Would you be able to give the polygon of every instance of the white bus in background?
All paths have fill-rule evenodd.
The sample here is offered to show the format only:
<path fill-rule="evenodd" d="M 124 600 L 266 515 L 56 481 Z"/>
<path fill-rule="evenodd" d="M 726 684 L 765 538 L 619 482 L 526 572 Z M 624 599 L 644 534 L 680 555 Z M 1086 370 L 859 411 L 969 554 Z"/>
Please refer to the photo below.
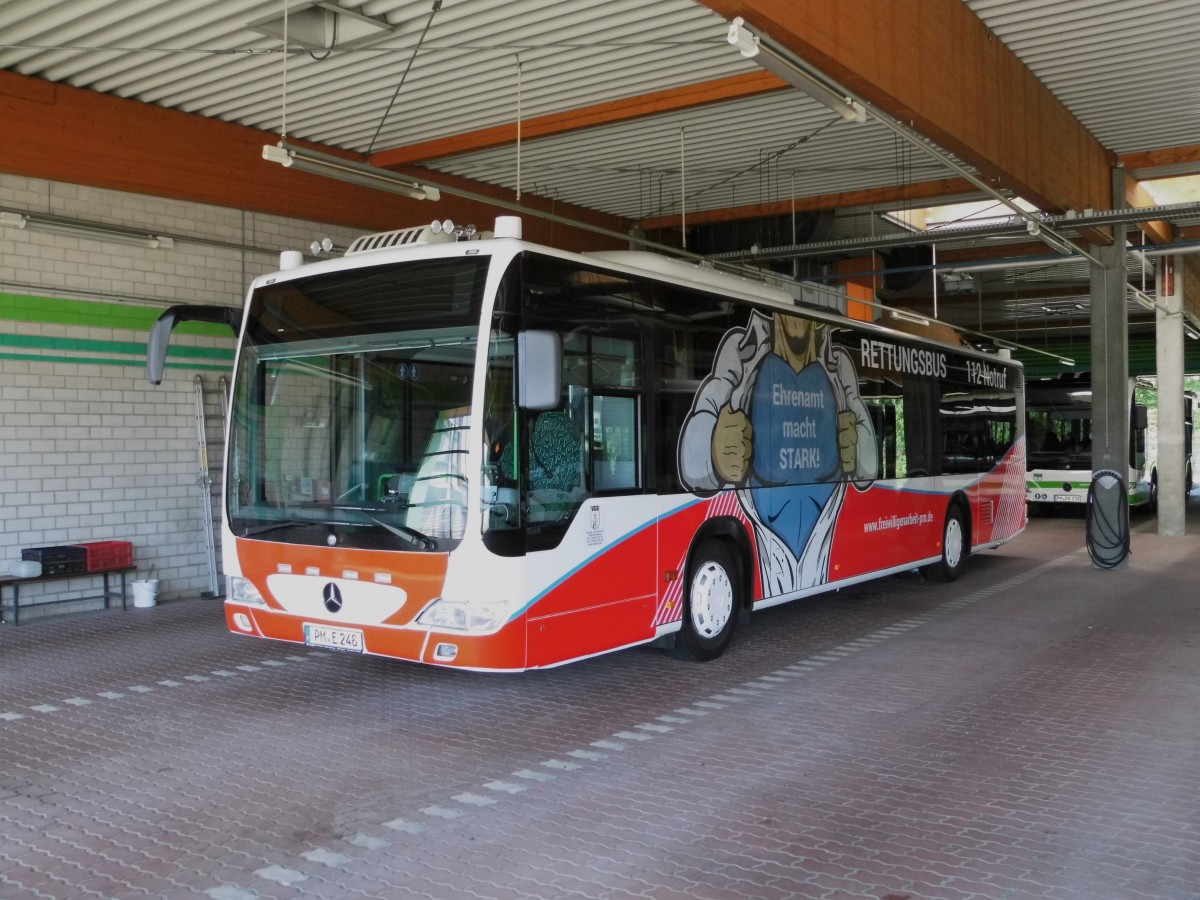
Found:
<path fill-rule="evenodd" d="M 1065 375 L 1052 379 L 1028 381 L 1026 398 L 1027 470 L 1027 498 L 1031 511 L 1064 504 L 1085 504 L 1092 477 L 1092 383 L 1089 374 L 1078 376 Z M 1147 510 L 1156 509 L 1158 480 L 1156 430 L 1151 427 L 1148 404 L 1137 402 L 1139 389 L 1153 397 L 1156 391 L 1154 381 L 1143 378 L 1129 378 L 1130 443 L 1126 476 L 1130 507 Z M 1186 395 L 1184 428 L 1185 490 L 1190 492 L 1193 483 L 1191 459 L 1194 409 L 1194 397 Z"/>

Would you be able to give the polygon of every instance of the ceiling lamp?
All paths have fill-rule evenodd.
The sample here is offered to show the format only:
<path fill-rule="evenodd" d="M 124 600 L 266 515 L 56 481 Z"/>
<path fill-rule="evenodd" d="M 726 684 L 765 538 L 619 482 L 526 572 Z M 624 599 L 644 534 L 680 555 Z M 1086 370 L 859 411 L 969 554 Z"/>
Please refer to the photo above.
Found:
<path fill-rule="evenodd" d="M 930 319 L 899 309 L 890 309 L 889 312 L 892 319 L 927 327 L 931 325 Z"/>
<path fill-rule="evenodd" d="M 30 213 L 0 212 L 0 226 L 13 227 L 24 230 L 156 249 L 169 249 L 174 247 L 174 239 L 168 236 L 96 223 L 84 222 Z"/>
<path fill-rule="evenodd" d="M 387 170 L 311 150 L 288 147 L 282 144 L 276 145 L 264 145 L 262 158 L 295 170 L 323 176 L 344 182 L 397 194 L 416 200 L 440 200 L 440 191 L 435 187 L 404 179 L 396 174 Z"/>
<path fill-rule="evenodd" d="M 1043 228 L 1041 224 L 1033 218 L 1028 218 L 1026 222 L 1026 229 L 1028 234 L 1039 239 L 1053 249 L 1065 256 L 1074 255 L 1077 248 L 1061 237 L 1048 229 Z"/>
<path fill-rule="evenodd" d="M 288 44 L 319 52 L 350 49 L 386 38 L 392 34 L 395 27 L 381 16 L 370 16 L 341 7 L 338 3 L 327 0 L 312 0 L 287 9 L 285 29 L 285 15 L 273 15 L 248 23 L 247 28 L 282 41 L 286 32 Z"/>
<path fill-rule="evenodd" d="M 1159 256 L 1200 253 L 1200 242 L 1190 241 L 1183 241 L 1150 247 L 1130 248 L 1129 254 L 1149 265 L 1148 258 Z"/>
<path fill-rule="evenodd" d="M 763 68 L 777 75 L 794 87 L 821 102 L 846 120 L 861 123 L 866 121 L 866 109 L 861 103 L 838 91 L 832 90 L 800 66 L 789 51 L 749 29 L 742 17 L 736 17 L 730 22 L 727 34 L 728 43 L 737 48 L 744 58 L 753 58 Z"/>
<path fill-rule="evenodd" d="M 866 105 L 783 46 L 747 28 L 744 19 L 736 17 L 729 24 L 726 41 L 747 58 L 753 58 L 765 69 L 778 75 L 789 84 L 817 99 L 849 121 L 865 122 L 867 114 Z M 876 108 L 871 108 L 871 115 L 874 120 L 966 179 L 982 191 L 1013 211 L 1020 219 L 1026 221 L 1029 232 L 1063 255 L 1077 254 L 1098 265 L 1099 260 L 1038 220 L 974 171 L 909 126 Z"/>

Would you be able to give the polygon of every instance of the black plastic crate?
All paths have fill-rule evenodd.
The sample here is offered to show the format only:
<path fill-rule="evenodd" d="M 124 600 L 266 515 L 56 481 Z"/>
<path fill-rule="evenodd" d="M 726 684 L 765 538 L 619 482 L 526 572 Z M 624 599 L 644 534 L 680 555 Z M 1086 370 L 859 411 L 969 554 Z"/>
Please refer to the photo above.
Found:
<path fill-rule="evenodd" d="M 59 546 L 21 549 L 22 559 L 41 562 L 43 575 L 57 575 L 83 573 L 87 571 L 87 552 L 85 548 L 77 546 Z"/>

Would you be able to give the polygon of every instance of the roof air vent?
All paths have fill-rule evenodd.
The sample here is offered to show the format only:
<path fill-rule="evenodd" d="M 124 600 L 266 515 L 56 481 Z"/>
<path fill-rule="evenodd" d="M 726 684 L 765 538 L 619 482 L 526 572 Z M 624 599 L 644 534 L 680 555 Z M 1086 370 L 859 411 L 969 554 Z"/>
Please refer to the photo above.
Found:
<path fill-rule="evenodd" d="M 354 240 L 345 252 L 346 256 L 419 244 L 452 242 L 456 239 L 452 233 L 438 233 L 428 226 L 419 226 L 410 228 L 365 235 Z"/>

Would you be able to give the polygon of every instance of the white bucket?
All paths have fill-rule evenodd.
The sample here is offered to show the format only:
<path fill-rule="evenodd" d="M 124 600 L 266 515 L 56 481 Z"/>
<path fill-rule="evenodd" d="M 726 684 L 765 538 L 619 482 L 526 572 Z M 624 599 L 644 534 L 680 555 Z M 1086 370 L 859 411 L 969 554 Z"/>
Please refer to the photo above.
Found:
<path fill-rule="evenodd" d="M 131 582 L 133 605 L 137 608 L 149 608 L 155 606 L 158 586 L 158 578 L 148 580 L 136 580 Z"/>

